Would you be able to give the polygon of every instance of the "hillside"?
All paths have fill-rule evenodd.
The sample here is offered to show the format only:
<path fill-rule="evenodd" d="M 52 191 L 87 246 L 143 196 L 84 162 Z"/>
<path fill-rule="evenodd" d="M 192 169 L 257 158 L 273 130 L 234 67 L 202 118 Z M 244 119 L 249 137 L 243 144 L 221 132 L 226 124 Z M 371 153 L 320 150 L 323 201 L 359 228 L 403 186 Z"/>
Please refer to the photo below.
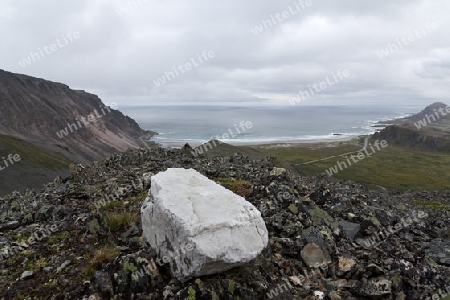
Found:
<path fill-rule="evenodd" d="M 329 299 L 423 299 L 450 285 L 450 264 L 449 191 L 421 192 L 369 192 L 366 186 L 325 176 L 309 177 L 281 171 L 276 175 L 270 175 L 277 161 L 270 159 L 252 160 L 242 155 L 209 157 L 205 155 L 193 156 L 190 149 L 169 149 L 155 148 L 148 151 L 131 151 L 113 156 L 92 165 L 72 168 L 70 177 L 65 180 L 49 183 L 40 191 L 13 194 L 0 199 L 0 288 L 0 299 L 164 299 L 318 299 L 313 296 L 318 293 Z M 167 264 L 159 263 L 156 249 L 151 249 L 142 235 L 140 209 L 150 186 L 150 177 L 167 168 L 193 168 L 213 180 L 226 181 L 226 187 L 242 195 L 260 210 L 269 232 L 269 245 L 254 261 L 222 273 L 195 278 L 184 283 L 172 279 Z M 310 265 L 316 260 L 322 261 L 321 265 Z"/>
<path fill-rule="evenodd" d="M 427 116 L 430 116 L 430 120 L 437 123 L 444 122 L 450 122 L 450 113 L 448 113 L 446 107 L 448 106 L 444 103 L 440 102 L 436 102 L 428 106 L 420 112 L 409 117 L 403 119 L 406 123 L 410 123 L 417 122 L 421 120 L 427 120 Z M 436 121 L 433 121 L 432 115 L 436 118 Z"/>
<path fill-rule="evenodd" d="M 155 133 L 142 130 L 135 121 L 117 110 L 114 102 L 109 106 L 105 105 L 97 96 L 83 91 L 73 90 L 66 85 L 24 75 L 16 74 L 0 70 L 0 159 L 0 196 L 15 190 L 40 187 L 43 183 L 51 181 L 58 176 L 67 176 L 70 162 L 89 163 L 93 161 L 100 160 L 112 154 L 122 152 L 128 149 L 136 149 L 143 146 L 141 139 L 150 137 Z M 2 157 L 8 159 L 12 155 L 20 156 L 20 161 L 4 161 Z"/>
<path fill-rule="evenodd" d="M 68 167 L 70 160 L 65 157 L 60 153 L 50 151 L 42 147 L 34 145 L 25 141 L 9 136 L 0 135 L 0 153 L 5 157 L 7 166 L 3 160 L 0 165 L 0 196 L 15 191 L 20 191 L 34 187 L 39 188 L 45 183 L 52 181 L 58 176 L 66 177 L 70 174 Z M 8 154 L 16 155 L 17 160 L 12 163 L 8 159 Z"/>
<path fill-rule="evenodd" d="M 410 117 L 381 123 L 376 125 L 385 128 L 369 137 L 372 144 L 377 140 L 386 140 L 389 146 L 377 152 L 368 159 L 359 160 L 355 163 L 350 164 L 347 160 L 362 150 L 364 146 L 366 137 L 360 137 L 347 141 L 342 141 L 305 144 L 292 144 L 279 146 L 269 145 L 253 146 L 256 150 L 277 158 L 295 166 L 297 171 L 303 174 L 312 176 L 322 174 L 345 162 L 349 166 L 341 169 L 332 176 L 344 180 L 351 180 L 368 185 L 371 189 L 406 190 L 440 190 L 449 188 L 450 178 L 448 167 L 450 160 L 450 113 L 447 114 L 448 106 L 438 102 L 428 106 L 422 111 Z M 440 117 L 436 117 L 436 111 Z M 435 120 L 431 115 L 435 115 Z"/>
<path fill-rule="evenodd" d="M 371 139 L 374 140 L 386 140 L 389 144 L 409 147 L 418 149 L 424 151 L 450 151 L 450 107 L 443 103 L 437 102 L 428 106 L 422 111 L 412 116 L 387 123 L 393 124 L 374 134 Z"/>
<path fill-rule="evenodd" d="M 111 154 L 125 151 L 129 148 L 138 148 L 140 143 L 139 138 L 145 134 L 152 134 L 141 129 L 135 121 L 114 109 L 114 104 L 106 105 L 95 95 L 78 90 L 72 90 L 66 85 L 24 75 L 16 74 L 0 70 L 0 134 L 16 137 L 49 150 L 62 153 L 65 157 L 78 162 L 86 162 L 101 159 Z"/>

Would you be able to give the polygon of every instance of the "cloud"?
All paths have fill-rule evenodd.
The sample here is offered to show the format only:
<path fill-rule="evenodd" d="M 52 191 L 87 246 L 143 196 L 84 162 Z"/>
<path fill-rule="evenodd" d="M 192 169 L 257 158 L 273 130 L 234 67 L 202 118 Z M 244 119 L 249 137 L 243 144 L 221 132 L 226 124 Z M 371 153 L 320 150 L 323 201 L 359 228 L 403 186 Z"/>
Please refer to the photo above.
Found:
<path fill-rule="evenodd" d="M 443 0 L 395 0 L 384 3 L 370 0 L 311 0 L 312 4 L 255 35 L 251 29 L 299 4 L 290 0 L 273 1 L 263 0 L 206 2 L 201 0 L 184 1 L 136 0 L 83 0 L 75 2 L 7 0 L 2 9 L 0 21 L 0 30 L 3 40 L 0 49 L 3 69 L 66 83 L 72 87 L 98 93 L 104 101 L 116 101 L 119 105 L 163 103 L 231 103 L 289 105 L 288 100 L 309 85 L 320 81 L 340 69 L 349 69 L 351 77 L 308 99 L 304 104 L 369 102 L 406 103 L 428 104 L 431 98 L 444 101 L 450 91 L 449 53 L 450 45 L 447 34 L 450 28 L 446 21 L 450 3 Z M 18 62 L 45 45 L 49 45 L 69 31 L 78 31 L 82 38 L 23 69 Z M 180 64 L 185 64 L 204 50 L 214 50 L 216 57 L 159 87 L 153 82 Z M 438 29 L 382 59 L 377 54 L 380 50 L 421 28 L 428 23 L 440 24 Z"/>

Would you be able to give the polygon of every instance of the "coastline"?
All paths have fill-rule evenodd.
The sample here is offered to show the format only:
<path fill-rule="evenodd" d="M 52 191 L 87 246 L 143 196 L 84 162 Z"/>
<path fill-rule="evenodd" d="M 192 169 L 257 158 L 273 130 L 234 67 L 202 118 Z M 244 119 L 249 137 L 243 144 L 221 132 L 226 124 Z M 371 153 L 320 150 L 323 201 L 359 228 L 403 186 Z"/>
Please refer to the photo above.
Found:
<path fill-rule="evenodd" d="M 230 141 L 222 141 L 223 143 L 238 147 L 241 146 L 254 146 L 271 148 L 303 146 L 316 145 L 324 145 L 330 146 L 336 143 L 347 142 L 355 139 L 359 139 L 368 135 L 356 135 L 354 136 L 338 136 L 332 139 L 329 138 L 325 139 L 307 139 L 289 140 L 259 141 L 240 141 L 236 140 Z M 151 140 L 159 145 L 164 148 L 181 148 L 187 143 L 193 148 L 197 147 L 208 142 L 200 142 L 174 141 L 161 143 L 157 141 Z"/>

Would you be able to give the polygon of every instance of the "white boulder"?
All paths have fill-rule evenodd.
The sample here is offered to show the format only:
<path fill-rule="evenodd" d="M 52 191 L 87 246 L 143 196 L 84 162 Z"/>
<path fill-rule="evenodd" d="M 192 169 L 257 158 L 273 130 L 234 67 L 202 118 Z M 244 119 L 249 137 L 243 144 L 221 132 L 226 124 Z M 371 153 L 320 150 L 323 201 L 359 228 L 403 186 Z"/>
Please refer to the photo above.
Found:
<path fill-rule="evenodd" d="M 268 243 L 268 233 L 264 222 L 259 211 L 249 202 L 192 169 L 185 169 L 175 168 L 159 173 L 151 178 L 151 186 L 149 194 L 142 206 L 141 211 L 143 233 L 149 243 L 157 252 L 162 263 L 169 263 L 173 276 L 180 280 L 184 281 L 196 276 L 212 274 L 225 271 L 248 262 L 258 256 Z"/>

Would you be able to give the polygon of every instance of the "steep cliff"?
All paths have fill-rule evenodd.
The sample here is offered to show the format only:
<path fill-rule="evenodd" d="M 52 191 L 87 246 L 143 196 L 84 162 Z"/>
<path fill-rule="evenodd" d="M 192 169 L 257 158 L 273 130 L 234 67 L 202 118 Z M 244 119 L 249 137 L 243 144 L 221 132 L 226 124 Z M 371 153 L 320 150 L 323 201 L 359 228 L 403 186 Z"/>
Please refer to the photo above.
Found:
<path fill-rule="evenodd" d="M 380 139 L 381 140 L 387 140 L 389 144 L 393 144 L 416 148 L 425 151 L 450 151 L 450 108 L 444 103 L 437 102 L 428 106 L 422 111 L 412 116 L 390 122 L 391 125 L 376 133 L 372 136 L 372 140 Z"/>
<path fill-rule="evenodd" d="M 37 145 L 42 146 L 50 150 L 60 152 L 65 156 L 77 162 L 85 162 L 101 159 L 111 154 L 124 151 L 130 148 L 134 149 L 139 147 L 139 137 L 146 134 L 152 134 L 141 129 L 135 121 L 116 110 L 114 104 L 107 106 L 95 95 L 80 91 L 71 89 L 66 85 L 24 75 L 16 74 L 0 70 L 0 134 L 16 137 Z"/>
<path fill-rule="evenodd" d="M 106 105 L 95 95 L 71 89 L 66 85 L 24 75 L 16 74 L 0 70 L 0 195 L 17 190 L 39 187 L 44 183 L 52 180 L 57 176 L 65 176 L 69 174 L 68 167 L 71 162 L 86 163 L 102 159 L 112 154 L 143 146 L 140 137 L 150 137 L 154 132 L 142 130 L 135 121 L 117 110 L 115 104 Z"/>

